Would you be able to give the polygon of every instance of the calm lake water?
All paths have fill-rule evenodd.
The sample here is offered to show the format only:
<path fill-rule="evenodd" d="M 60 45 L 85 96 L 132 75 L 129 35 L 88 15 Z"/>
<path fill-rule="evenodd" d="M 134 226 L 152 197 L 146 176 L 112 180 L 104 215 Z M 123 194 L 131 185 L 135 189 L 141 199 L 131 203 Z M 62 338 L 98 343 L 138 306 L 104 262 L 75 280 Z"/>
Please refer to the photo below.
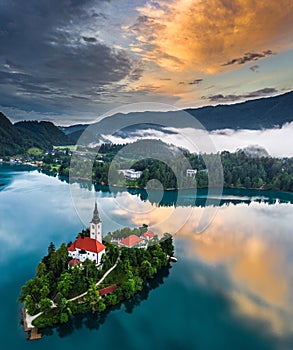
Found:
<path fill-rule="evenodd" d="M 78 205 L 73 205 L 69 184 L 53 177 L 2 164 L 0 168 L 0 237 L 1 245 L 0 264 L 1 268 L 0 287 L 0 310 L 1 348 L 16 350 L 31 349 L 60 349 L 64 350 L 86 348 L 138 350 L 153 349 L 293 349 L 293 234 L 292 230 L 293 212 L 293 195 L 272 192 L 242 191 L 226 191 L 218 208 L 207 208 L 203 207 L 205 194 L 199 191 L 196 202 L 192 192 L 184 191 L 178 199 L 175 193 L 167 193 L 163 200 L 154 193 L 132 192 L 116 192 L 80 190 Z M 85 205 L 88 193 L 97 197 L 103 223 L 103 234 L 122 225 L 133 226 L 148 222 L 159 233 L 165 231 L 176 232 L 175 240 L 177 263 L 165 270 L 137 297 L 115 309 L 100 316 L 88 314 L 73 318 L 70 324 L 45 331 L 44 338 L 35 342 L 28 342 L 20 321 L 20 306 L 17 300 L 20 288 L 28 279 L 33 277 L 37 264 L 46 252 L 50 242 L 54 241 L 56 245 L 72 240 L 91 216 L 93 204 Z M 200 218 L 206 210 L 213 210 L 213 220 L 202 234 L 194 234 Z"/>

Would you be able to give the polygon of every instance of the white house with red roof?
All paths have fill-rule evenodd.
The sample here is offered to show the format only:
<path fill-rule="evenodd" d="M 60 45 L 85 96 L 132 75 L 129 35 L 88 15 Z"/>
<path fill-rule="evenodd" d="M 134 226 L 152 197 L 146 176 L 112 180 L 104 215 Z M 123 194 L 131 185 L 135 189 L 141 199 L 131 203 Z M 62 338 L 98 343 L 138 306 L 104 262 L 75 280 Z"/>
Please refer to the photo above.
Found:
<path fill-rule="evenodd" d="M 140 237 L 144 240 L 148 241 L 153 239 L 155 235 L 154 234 L 152 231 L 148 231 L 142 234 L 141 235 Z"/>
<path fill-rule="evenodd" d="M 128 248 L 132 248 L 136 247 L 136 248 L 141 246 L 141 243 L 143 243 L 143 240 L 139 237 L 133 234 L 125 238 L 119 242 L 119 245 L 123 247 L 123 246 Z"/>
<path fill-rule="evenodd" d="M 68 249 L 68 253 L 70 257 L 74 260 L 74 265 L 76 265 L 77 261 L 83 262 L 87 259 L 94 261 L 97 265 L 101 263 L 101 259 L 105 251 L 106 247 L 102 243 L 102 223 L 100 219 L 97 207 L 97 203 L 95 203 L 95 208 L 93 214 L 93 218 L 90 224 L 90 237 L 84 237 L 79 235 L 76 241 L 72 243 Z"/>

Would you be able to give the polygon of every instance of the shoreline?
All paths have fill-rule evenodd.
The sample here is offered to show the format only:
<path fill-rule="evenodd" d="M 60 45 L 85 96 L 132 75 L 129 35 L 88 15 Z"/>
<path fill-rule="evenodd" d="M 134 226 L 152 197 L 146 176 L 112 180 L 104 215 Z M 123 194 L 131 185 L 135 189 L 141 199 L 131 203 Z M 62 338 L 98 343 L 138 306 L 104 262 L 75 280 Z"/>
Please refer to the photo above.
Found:
<path fill-rule="evenodd" d="M 21 163 L 5 161 L 1 161 L 0 164 L 4 164 L 12 166 L 23 166 L 32 167 L 32 170 L 37 170 L 46 175 L 51 176 L 56 175 L 62 178 L 69 183 L 70 178 L 57 172 L 53 172 L 43 171 L 39 165 L 26 163 Z M 284 191 L 276 189 L 264 188 L 257 188 L 235 187 L 223 187 L 223 190 L 236 190 L 234 191 L 240 190 L 257 191 L 262 192 L 269 191 L 267 192 L 273 191 L 278 193 L 287 194 L 293 194 L 293 192 Z M 110 187 L 106 184 L 101 184 L 95 181 L 91 181 L 90 179 L 82 178 L 71 178 L 71 179 L 76 181 L 76 183 L 81 183 L 86 182 L 95 185 L 103 187 Z M 208 190 L 210 187 L 206 187 L 194 188 L 191 187 L 187 188 L 168 188 L 164 189 L 164 192 L 180 191 L 185 190 Z M 117 185 L 112 185 L 110 186 L 119 189 L 147 190 L 147 187 L 125 186 L 124 187 Z M 158 189 L 148 189 L 151 191 L 161 191 Z"/>

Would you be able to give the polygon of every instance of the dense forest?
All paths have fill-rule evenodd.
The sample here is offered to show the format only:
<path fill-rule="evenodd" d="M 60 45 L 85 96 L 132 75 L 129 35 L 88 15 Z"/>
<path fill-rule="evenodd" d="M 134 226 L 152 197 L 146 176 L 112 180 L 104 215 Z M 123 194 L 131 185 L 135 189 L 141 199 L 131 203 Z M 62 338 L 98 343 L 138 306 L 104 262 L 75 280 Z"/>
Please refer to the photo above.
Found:
<path fill-rule="evenodd" d="M 68 145 L 72 143 L 72 140 L 67 136 L 57 127 L 53 123 L 49 122 L 25 121 L 12 124 L 8 118 L 4 114 L 0 112 L 0 157 L 22 155 L 26 154 L 29 149 L 33 147 L 39 148 L 42 150 L 49 150 L 53 148 L 53 145 Z"/>
<path fill-rule="evenodd" d="M 144 188 L 147 186 L 155 188 L 156 182 L 150 183 L 149 180 L 156 179 L 160 182 L 164 189 L 189 188 L 205 188 L 209 186 L 209 174 L 206 163 L 209 163 L 209 169 L 212 168 L 214 176 L 213 185 L 217 187 L 217 178 L 221 180 L 221 171 L 223 171 L 223 187 L 230 188 L 263 189 L 293 192 L 293 158 L 254 157 L 241 150 L 235 153 L 223 152 L 220 155 L 222 169 L 218 167 L 218 163 L 213 168 L 213 159 L 218 159 L 213 155 L 204 155 L 192 154 L 185 150 L 184 156 L 188 162 L 187 164 L 180 155 L 172 154 L 172 156 L 166 154 L 164 161 L 151 158 L 136 160 L 124 158 L 118 159 L 115 158 L 114 166 L 111 162 L 117 152 L 123 148 L 123 145 L 110 145 L 108 144 L 99 150 L 99 155 L 93 163 L 92 172 L 92 181 L 98 184 L 109 185 L 109 177 L 112 185 Z M 86 178 L 87 163 L 76 159 L 70 163 L 70 158 L 63 155 L 63 159 L 60 163 L 59 174 L 68 177 L 70 164 L 75 168 L 75 177 L 82 179 Z M 142 171 L 141 177 L 137 181 L 126 180 L 119 170 L 128 167 Z M 197 174 L 191 178 L 186 176 L 186 170 L 190 167 L 197 170 Z M 45 163 L 44 168 L 49 171 L 50 165 Z M 111 165 L 111 176 L 109 176 L 109 171 Z"/>
<path fill-rule="evenodd" d="M 88 310 L 103 312 L 107 307 L 115 305 L 134 296 L 138 292 L 152 279 L 161 268 L 168 265 L 167 255 L 172 256 L 174 252 L 172 236 L 166 233 L 158 243 L 150 246 L 146 249 L 132 248 L 119 248 L 115 245 L 106 243 L 106 253 L 102 258 L 102 269 L 97 268 L 94 262 L 87 259 L 82 266 L 68 267 L 69 260 L 67 247 L 64 243 L 56 251 L 54 244 L 50 243 L 47 254 L 42 260 L 37 267 L 35 278 L 30 280 L 22 287 L 19 300 L 23 302 L 28 313 L 32 316 L 40 312 L 44 313 L 32 322 L 36 327 L 42 328 L 68 322 L 71 316 Z M 101 298 L 98 290 L 114 284 L 118 287 L 115 291 Z M 97 288 L 96 284 L 98 281 L 118 260 L 117 266 Z M 85 292 L 87 294 L 75 300 L 69 300 Z"/>

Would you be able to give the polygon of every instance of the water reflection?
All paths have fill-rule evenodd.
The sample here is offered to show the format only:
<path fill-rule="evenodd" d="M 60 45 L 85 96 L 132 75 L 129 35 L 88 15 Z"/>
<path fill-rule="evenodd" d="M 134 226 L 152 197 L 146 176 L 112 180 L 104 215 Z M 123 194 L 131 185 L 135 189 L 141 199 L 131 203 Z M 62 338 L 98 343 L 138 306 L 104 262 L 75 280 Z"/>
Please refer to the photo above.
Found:
<path fill-rule="evenodd" d="M 146 202 L 146 201 L 159 206 L 197 206 L 201 207 L 206 205 L 208 190 L 204 189 L 191 190 L 189 189 L 177 191 L 178 190 L 172 190 L 164 191 L 140 189 L 133 188 L 111 187 L 94 184 L 85 181 L 81 182 L 78 182 L 79 188 L 91 191 L 95 190 L 96 192 L 109 193 L 109 191 L 114 198 L 120 194 L 126 192 L 134 196 L 136 196 L 142 201 Z M 214 197 L 217 204 L 221 206 L 227 204 L 232 204 L 249 203 L 253 202 L 273 204 L 282 203 L 289 203 L 293 204 L 293 193 L 263 190 L 231 189 L 224 188 L 221 197 Z M 69 181 L 65 178 L 60 178 L 61 181 Z"/>
<path fill-rule="evenodd" d="M 0 162 L 0 191 L 4 190 L 5 188 L 11 184 L 14 178 L 17 174 L 20 175 L 24 171 L 35 171 L 35 168 L 31 167 L 32 166 L 16 165 L 12 166 L 8 163 L 2 162 Z"/>
<path fill-rule="evenodd" d="M 292 205 L 284 204 L 273 206 L 264 203 L 260 204 L 253 203 L 251 206 L 243 205 L 223 207 L 207 230 L 201 235 L 193 235 L 196 219 L 196 213 L 188 225 L 181 230 L 180 234 L 188 241 L 187 250 L 191 259 L 197 258 L 213 268 L 221 267 L 222 272 L 225 276 L 225 282 L 221 286 L 222 291 L 235 303 L 234 312 L 252 319 L 261 319 L 267 322 L 276 334 L 283 335 L 293 331 L 293 302 L 292 298 L 293 286 L 293 270 L 291 265 L 293 248 L 291 223 L 293 218 L 293 210 Z M 195 270 L 194 277 L 197 282 L 197 274 Z M 230 285 L 226 284 L 228 279 Z"/>
<path fill-rule="evenodd" d="M 236 191 L 224 193 L 224 200 L 210 226 L 199 236 L 195 231 L 203 211 L 209 209 L 199 205 L 193 205 L 188 221 L 182 219 L 189 207 L 171 202 L 164 205 L 155 202 L 155 197 L 141 198 L 141 192 L 136 190 L 122 191 L 117 189 L 115 195 L 100 188 L 96 195 L 103 221 L 104 233 L 122 226 L 134 226 L 147 223 L 160 234 L 166 231 L 173 233 L 180 227 L 175 237 L 176 255 L 180 261 L 173 268 L 157 278 L 135 298 L 118 308 L 100 315 L 86 314 L 72 319 L 71 324 L 45 331 L 53 336 L 47 337 L 35 346 L 39 349 L 60 348 L 59 339 L 63 338 L 65 349 L 84 346 L 85 340 L 89 347 L 94 347 L 97 343 L 106 348 L 137 349 L 158 348 L 158 340 L 163 345 L 159 348 L 213 349 L 220 348 L 233 349 L 242 344 L 242 348 L 253 349 L 293 349 L 293 274 L 292 263 L 293 243 L 292 230 L 293 208 L 291 195 L 271 192 Z M 0 262 L 3 271 L 0 282 L 2 306 L 1 327 L 8 330 L 9 340 L 12 349 L 25 348 L 33 345 L 24 342 L 23 329 L 15 338 L 17 296 L 21 285 L 34 275 L 37 263 L 46 252 L 48 244 L 53 241 L 58 245 L 75 237 L 81 226 L 71 202 L 69 186 L 65 183 L 36 172 L 13 175 L 12 171 L 8 176 L 10 183 L 0 194 L 0 238 L 2 246 Z M 88 188 L 81 189 L 80 201 L 90 221 L 93 207 L 87 201 Z M 184 197 L 193 197 L 187 190 Z M 172 220 L 162 220 L 172 215 Z M 117 337 L 113 338 L 114 329 Z"/>

